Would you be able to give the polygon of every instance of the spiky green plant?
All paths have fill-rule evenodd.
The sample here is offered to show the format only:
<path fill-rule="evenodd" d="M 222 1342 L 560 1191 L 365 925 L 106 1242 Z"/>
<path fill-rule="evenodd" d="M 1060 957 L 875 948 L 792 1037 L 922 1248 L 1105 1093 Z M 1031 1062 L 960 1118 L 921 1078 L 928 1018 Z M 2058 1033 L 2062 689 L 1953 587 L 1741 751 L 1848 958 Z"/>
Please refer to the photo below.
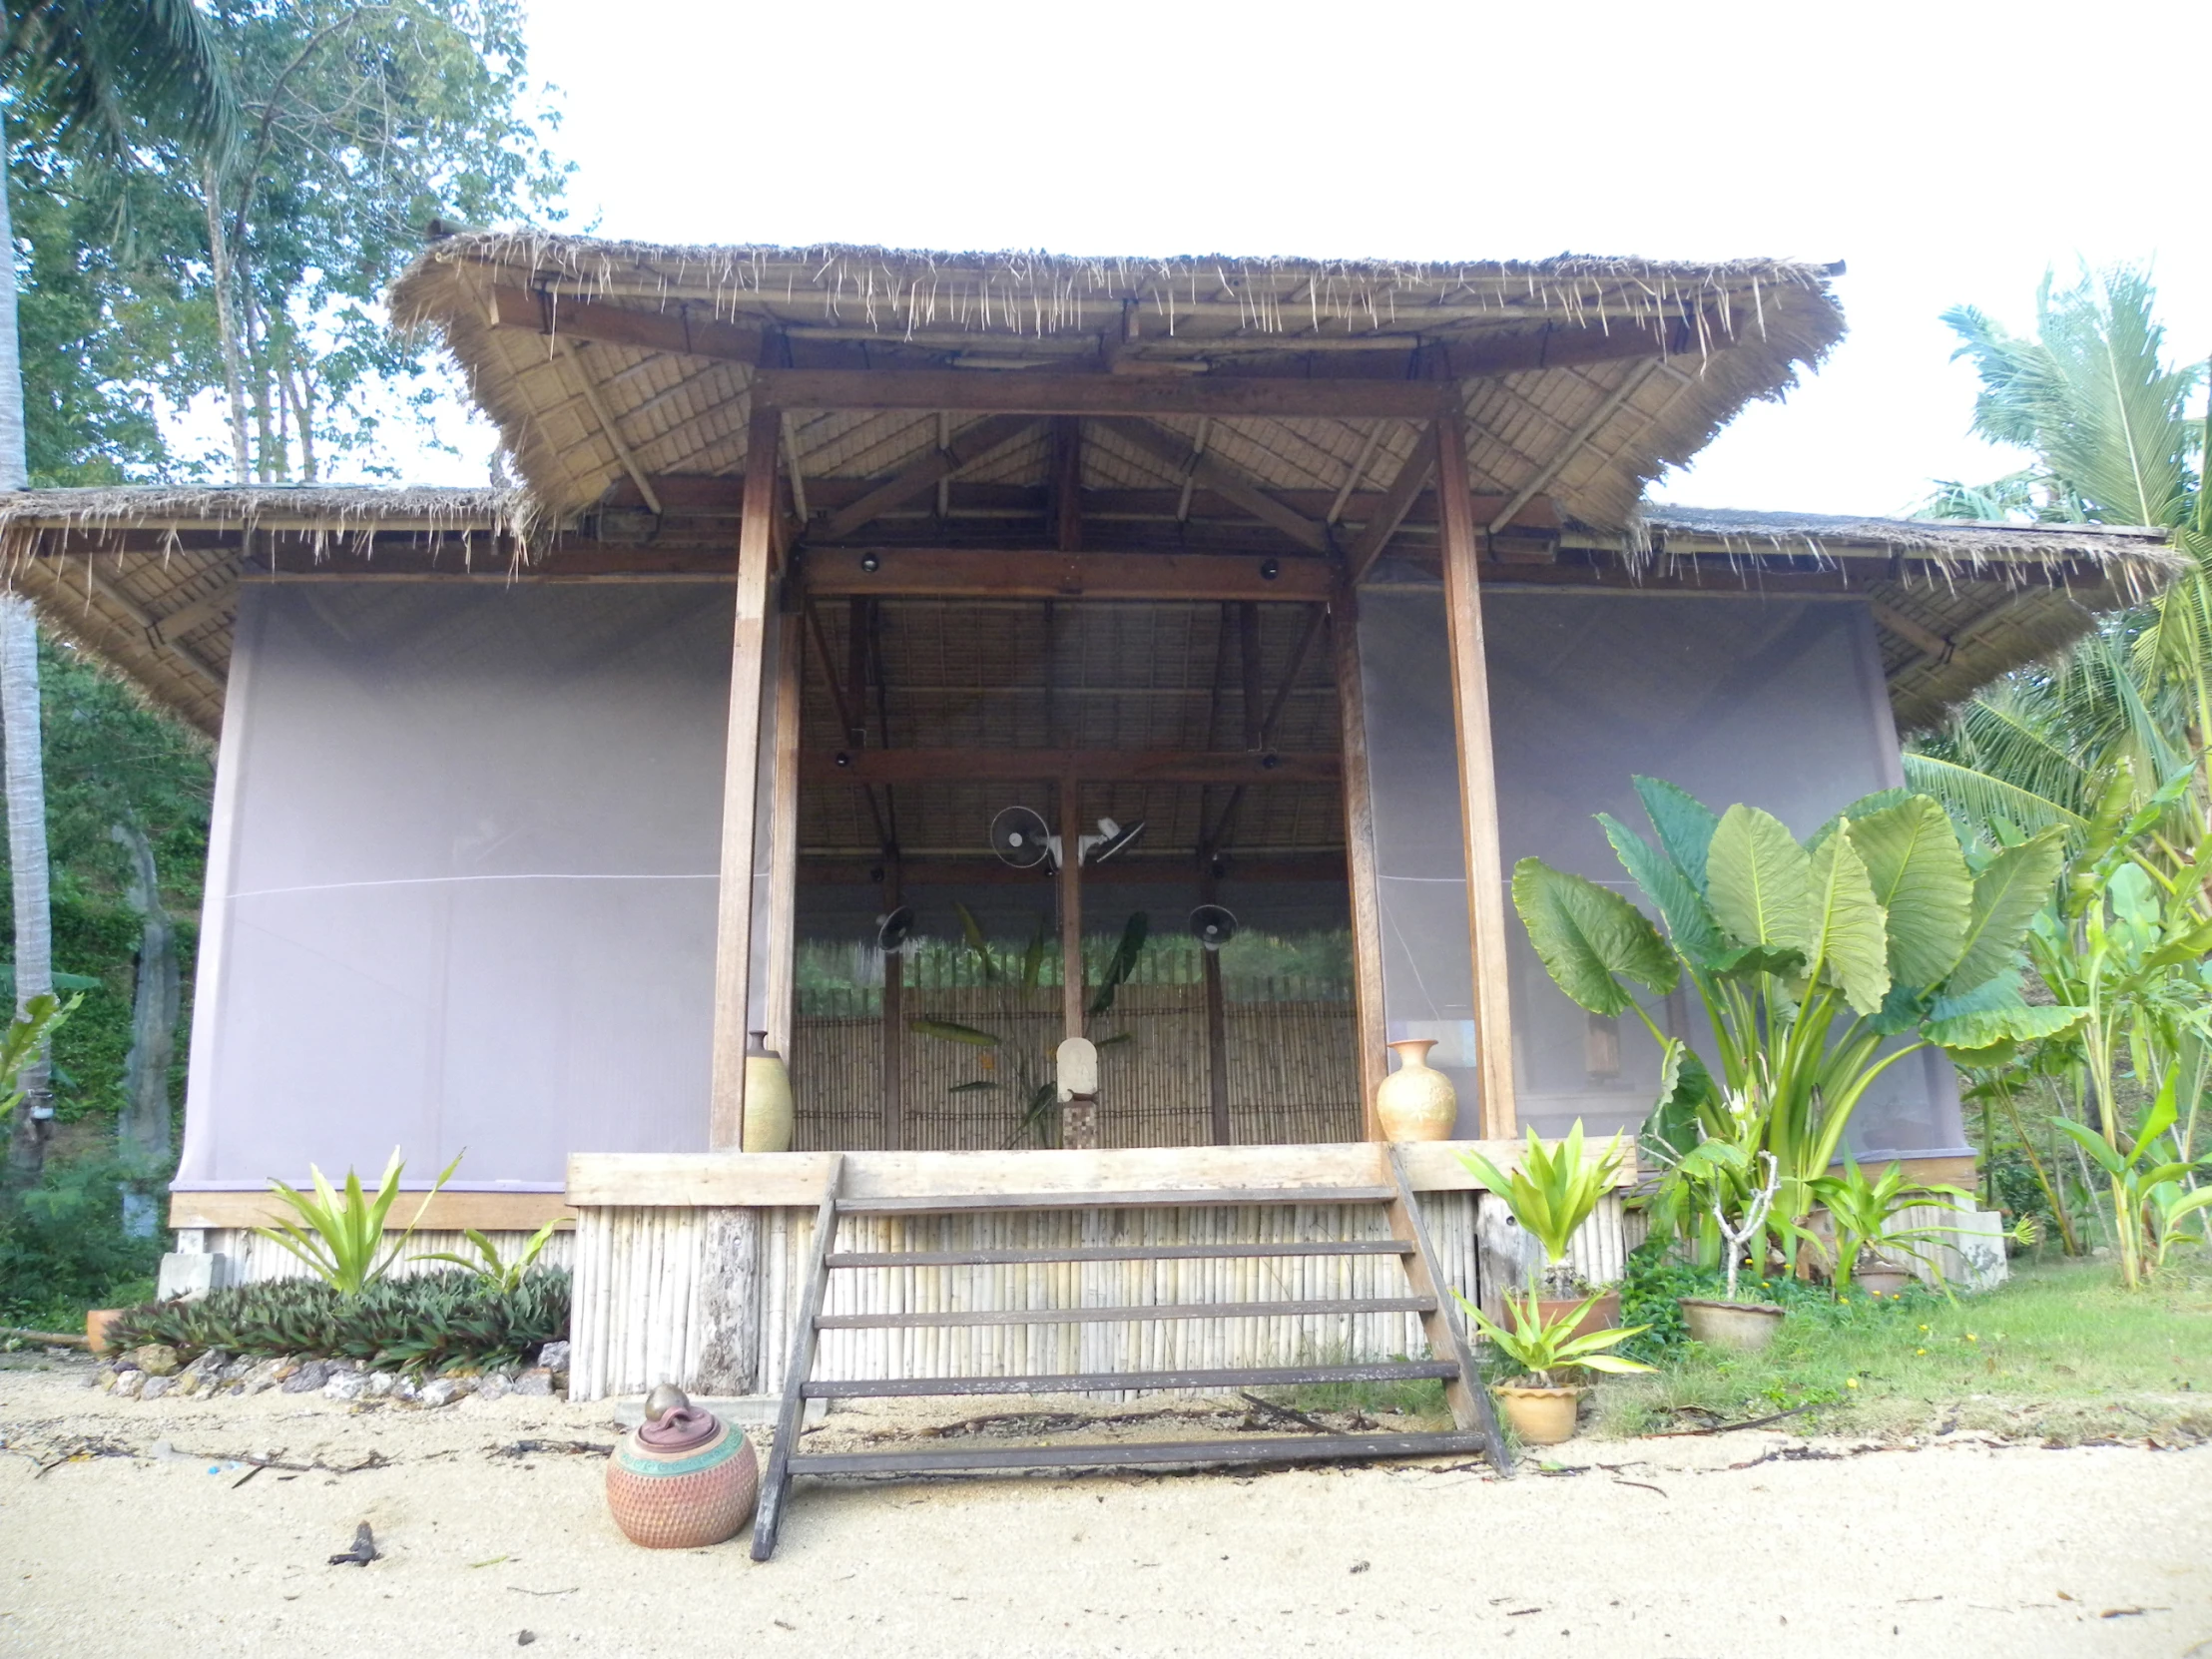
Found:
<path fill-rule="evenodd" d="M 497 1249 L 485 1234 L 475 1229 L 463 1229 L 463 1236 L 475 1254 L 471 1259 L 449 1252 L 424 1253 L 413 1260 L 445 1262 L 470 1272 L 491 1288 L 505 1292 L 514 1290 L 521 1282 L 546 1244 L 567 1218 L 557 1217 L 549 1221 L 527 1240 L 513 1262 L 502 1262 Z"/>
<path fill-rule="evenodd" d="M 315 1194 L 311 1198 L 279 1180 L 272 1180 L 272 1189 L 297 1213 L 298 1221 L 278 1221 L 275 1227 L 255 1228 L 257 1235 L 284 1248 L 340 1295 L 357 1296 L 398 1261 L 429 1204 L 460 1163 L 466 1149 L 444 1168 L 418 1206 L 413 1218 L 397 1239 L 386 1244 L 385 1220 L 399 1194 L 399 1182 L 404 1166 L 395 1146 L 374 1197 L 366 1195 L 356 1173 L 348 1168 L 341 1196 L 314 1165 L 309 1167 Z"/>
<path fill-rule="evenodd" d="M 1453 1295 L 1474 1327 L 1534 1386 L 1556 1386 L 1555 1375 L 1571 1368 L 1621 1375 L 1652 1372 L 1655 1367 L 1605 1351 L 1644 1332 L 1649 1327 L 1607 1330 L 1577 1337 L 1575 1329 L 1598 1299 L 1595 1294 L 1571 1310 L 1546 1319 L 1533 1293 L 1517 1300 L 1509 1294 L 1504 1299 L 1510 1325 L 1504 1328 L 1489 1320 L 1477 1307 L 1455 1291 Z"/>
<path fill-rule="evenodd" d="M 1527 1131 L 1527 1143 L 1518 1166 L 1509 1176 L 1479 1152 L 1461 1152 L 1461 1161 L 1490 1191 L 1502 1197 L 1519 1225 L 1538 1241 L 1545 1253 L 1543 1275 L 1547 1289 L 1555 1298 L 1573 1295 L 1576 1283 L 1568 1259 L 1572 1239 L 1612 1185 L 1622 1163 L 1621 1138 L 1618 1134 L 1594 1160 L 1584 1159 L 1584 1127 L 1579 1117 L 1556 1150 L 1546 1149 L 1532 1126 Z"/>

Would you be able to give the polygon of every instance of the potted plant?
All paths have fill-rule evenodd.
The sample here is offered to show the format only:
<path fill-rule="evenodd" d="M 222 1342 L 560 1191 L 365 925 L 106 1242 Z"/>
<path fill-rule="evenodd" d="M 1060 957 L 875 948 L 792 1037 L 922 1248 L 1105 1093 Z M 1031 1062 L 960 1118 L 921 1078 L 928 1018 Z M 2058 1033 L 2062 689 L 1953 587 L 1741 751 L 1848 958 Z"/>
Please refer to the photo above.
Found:
<path fill-rule="evenodd" d="M 1656 1368 L 1605 1351 L 1649 1328 L 1641 1327 L 1584 1333 L 1580 1328 L 1596 1297 L 1589 1298 L 1547 1318 L 1536 1296 L 1504 1298 L 1511 1329 L 1497 1326 L 1463 1297 L 1453 1293 L 1475 1328 L 1516 1371 L 1512 1381 L 1493 1388 L 1519 1441 L 1531 1444 L 1554 1444 L 1574 1434 L 1579 1387 L 1562 1380 L 1575 1370 L 1620 1374 L 1648 1373 Z"/>
<path fill-rule="evenodd" d="M 1569 1260 L 1572 1239 L 1613 1184 L 1622 1160 L 1618 1134 L 1595 1160 L 1584 1160 L 1584 1126 L 1579 1118 L 1556 1149 L 1546 1150 L 1532 1127 L 1527 1132 L 1527 1144 L 1518 1168 L 1508 1175 L 1480 1153 L 1461 1152 L 1461 1163 L 1506 1204 L 1519 1226 L 1542 1247 L 1545 1259 L 1538 1280 L 1543 1295 L 1537 1306 L 1547 1320 L 1588 1297 L 1577 1335 L 1606 1330 L 1618 1324 L 1620 1309 L 1619 1289 L 1592 1286 L 1580 1281 Z"/>
<path fill-rule="evenodd" d="M 1752 1266 L 1765 1269 L 1767 1223 L 1782 1182 L 1780 1161 L 1773 1152 L 1757 1145 L 1758 1114 L 1739 1101 L 1731 1110 L 1739 1129 L 1735 1137 L 1707 1139 L 1676 1163 L 1669 1177 L 1677 1192 L 1699 1191 L 1721 1240 L 1726 1280 L 1726 1299 L 1679 1298 L 1689 1335 L 1700 1344 L 1754 1353 L 1769 1346 L 1786 1313 L 1778 1304 L 1739 1301 L 1740 1270 L 1750 1249 Z M 1661 1209 L 1679 1208 L 1680 1198 L 1671 1192 L 1662 1199 Z M 1791 1223 L 1783 1224 L 1789 1233 L 1800 1231 Z"/>
<path fill-rule="evenodd" d="M 1892 1225 L 1904 1211 L 1925 1205 L 1954 1211 L 1970 1207 L 1970 1196 L 1954 1186 L 1907 1184 L 1902 1166 L 1892 1162 L 1880 1177 L 1871 1178 L 1849 1157 L 1841 1174 L 1814 1179 L 1812 1187 L 1834 1226 L 1833 1286 L 1839 1293 L 1854 1286 L 1873 1296 L 1897 1295 L 1914 1276 L 1905 1261 L 1932 1262 L 1927 1247 L 1948 1230 L 1937 1227 L 1897 1228 Z"/>

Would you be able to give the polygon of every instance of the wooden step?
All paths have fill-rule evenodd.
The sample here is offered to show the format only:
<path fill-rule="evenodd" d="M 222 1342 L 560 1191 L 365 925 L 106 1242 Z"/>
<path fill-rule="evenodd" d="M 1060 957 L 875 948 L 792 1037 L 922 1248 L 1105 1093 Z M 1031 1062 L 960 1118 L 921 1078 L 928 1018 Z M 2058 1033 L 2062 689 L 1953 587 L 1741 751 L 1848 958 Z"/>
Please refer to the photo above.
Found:
<path fill-rule="evenodd" d="M 1215 1320 L 1395 1313 L 1430 1314 L 1438 1307 L 1432 1295 L 1326 1300 L 1228 1303 L 1189 1303 L 1103 1307 L 1075 1307 L 835 1315 L 823 1315 L 815 1321 L 819 1330 L 1050 1325 L 1185 1320 Z"/>
<path fill-rule="evenodd" d="M 1178 1442 L 1075 1444 L 828 1453 L 797 1452 L 789 1460 L 790 1474 L 846 1475 L 1136 1466 L 1233 1466 L 1487 1452 L 1488 1438 L 1478 1430 L 1410 1433 L 1281 1436 Z"/>
<path fill-rule="evenodd" d="M 1415 1249 L 1411 1243 L 1395 1239 L 1275 1243 L 984 1249 L 969 1251 L 902 1251 L 871 1253 L 831 1253 L 826 1265 L 830 1269 L 1014 1265 L 1127 1261 L 1234 1260 L 1277 1257 L 1408 1256 Z"/>
<path fill-rule="evenodd" d="M 1382 1204 L 1394 1199 L 1393 1188 L 1375 1186 L 1280 1186 L 1276 1187 L 1028 1193 L 957 1194 L 839 1199 L 838 1213 L 844 1215 L 924 1214 L 976 1211 L 1117 1209 L 1121 1208 L 1331 1205 Z"/>
<path fill-rule="evenodd" d="M 1386 1382 L 1455 1378 L 1459 1373 L 1455 1361 L 1416 1361 L 1288 1368 L 1241 1368 L 1164 1372 L 942 1378 L 897 1380 L 809 1381 L 800 1391 L 810 1398 L 909 1397 L 970 1394 L 1092 1392 L 1115 1390 L 1191 1389 Z"/>

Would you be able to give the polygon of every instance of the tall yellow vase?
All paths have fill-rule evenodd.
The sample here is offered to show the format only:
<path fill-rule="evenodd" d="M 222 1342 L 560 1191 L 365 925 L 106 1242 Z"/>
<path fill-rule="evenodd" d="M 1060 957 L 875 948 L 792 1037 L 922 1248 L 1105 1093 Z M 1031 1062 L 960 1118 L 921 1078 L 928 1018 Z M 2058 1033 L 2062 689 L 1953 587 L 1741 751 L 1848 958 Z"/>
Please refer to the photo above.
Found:
<path fill-rule="evenodd" d="M 790 1075 L 783 1059 L 765 1046 L 766 1032 L 751 1032 L 746 1055 L 746 1086 L 743 1132 L 743 1150 L 748 1153 L 786 1152 L 791 1148 L 794 1130 L 794 1101 Z"/>
<path fill-rule="evenodd" d="M 1452 1136 L 1458 1106 L 1454 1087 L 1448 1076 L 1428 1066 L 1426 1056 L 1435 1043 L 1433 1039 L 1404 1039 L 1387 1044 L 1399 1057 L 1400 1067 L 1382 1079 L 1377 1094 L 1377 1117 L 1385 1139 L 1393 1142 L 1446 1140 Z"/>

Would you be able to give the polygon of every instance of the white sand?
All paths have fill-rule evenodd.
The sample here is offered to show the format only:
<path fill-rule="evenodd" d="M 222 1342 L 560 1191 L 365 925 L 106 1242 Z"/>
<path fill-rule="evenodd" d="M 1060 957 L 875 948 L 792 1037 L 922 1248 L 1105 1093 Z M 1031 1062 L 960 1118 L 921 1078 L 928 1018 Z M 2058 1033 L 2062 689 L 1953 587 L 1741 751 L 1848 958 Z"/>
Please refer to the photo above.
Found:
<path fill-rule="evenodd" d="M 0 1652 L 462 1656 L 514 1652 L 525 1629 L 544 1654 L 1234 1655 L 1330 1654 L 1916 1655 L 2189 1655 L 2212 1634 L 2212 1450 L 2002 1448 L 1975 1441 L 1730 1468 L 1774 1451 L 1854 1449 L 1754 1430 L 1706 1438 L 1574 1442 L 1553 1456 L 1577 1475 L 1396 1466 L 1233 1476 L 1103 1477 L 799 1488 L 774 1563 L 754 1565 L 742 1539 L 713 1550 L 655 1554 L 630 1547 L 606 1517 L 596 1456 L 486 1454 L 523 1436 L 613 1440 L 610 1408 L 522 1398 L 413 1412 L 268 1393 L 249 1400 L 117 1402 L 82 1387 L 82 1369 L 44 1366 L 0 1372 Z M 209 1472 L 214 1455 L 278 1450 L 287 1460 L 351 1467 L 378 1451 L 390 1466 L 349 1473 Z M 386 1558 L 364 1569 L 325 1565 L 365 1518 Z M 84 1439 L 135 1452 L 37 1465 Z M 147 1456 L 159 1440 L 188 1455 Z"/>

